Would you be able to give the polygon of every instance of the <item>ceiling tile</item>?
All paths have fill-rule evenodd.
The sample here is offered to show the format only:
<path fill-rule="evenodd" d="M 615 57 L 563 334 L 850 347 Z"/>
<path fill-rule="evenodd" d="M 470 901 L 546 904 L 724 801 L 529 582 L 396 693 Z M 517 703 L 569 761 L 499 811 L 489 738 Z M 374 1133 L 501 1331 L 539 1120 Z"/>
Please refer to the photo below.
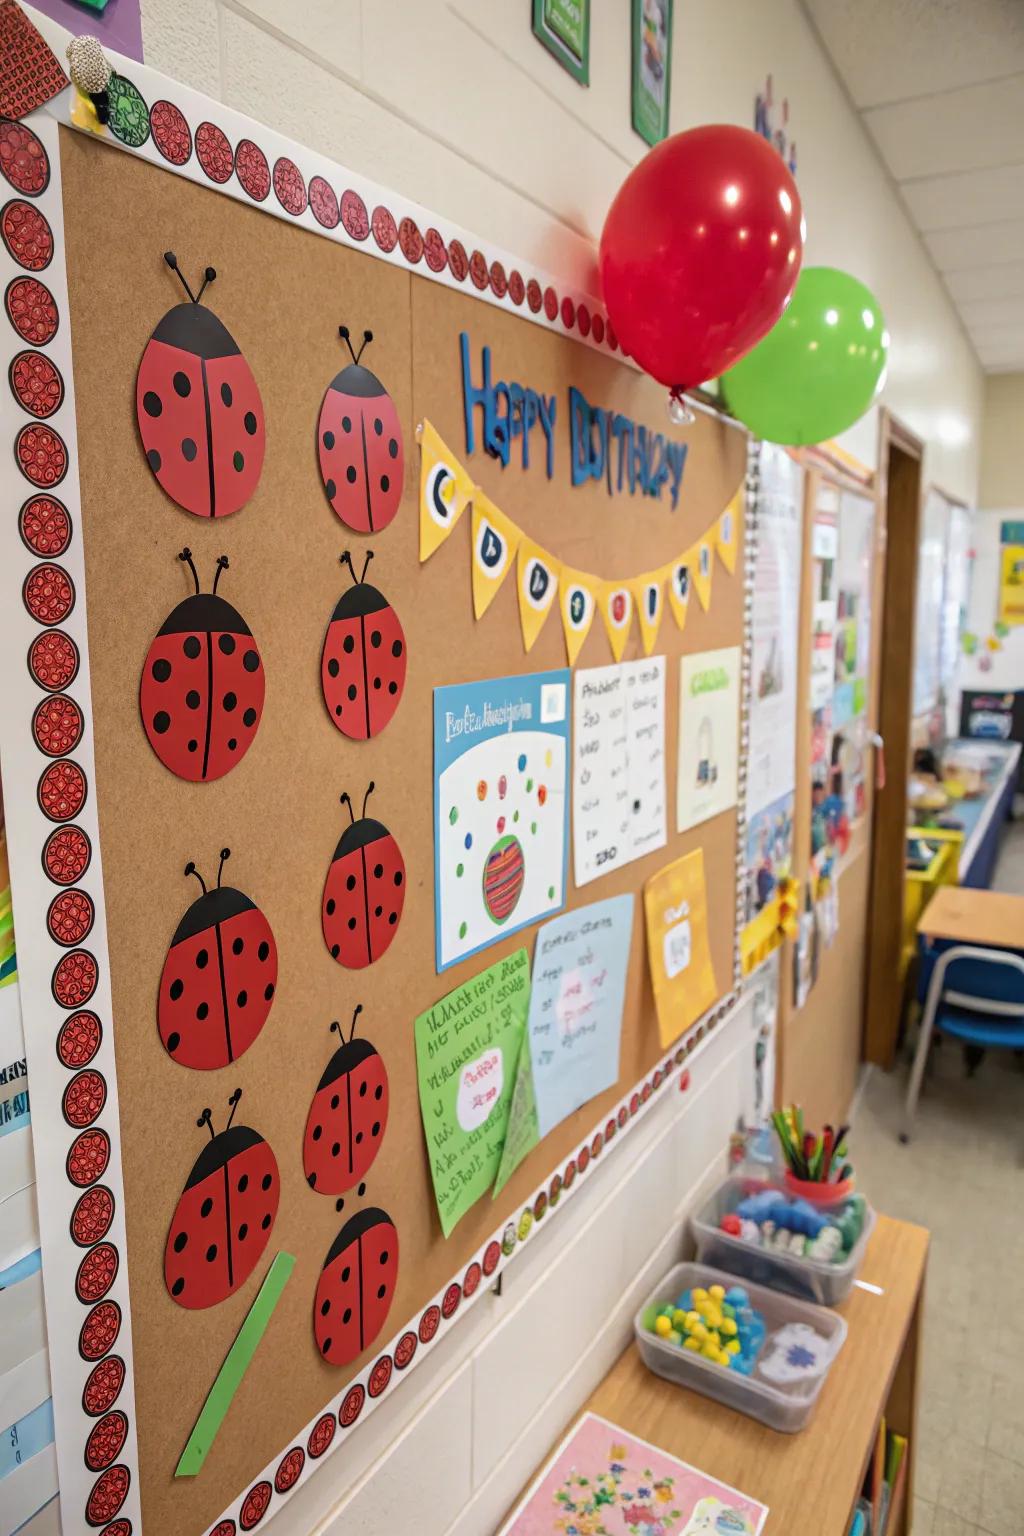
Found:
<path fill-rule="evenodd" d="M 922 231 L 945 230 L 995 222 L 1014 217 L 1024 206 L 1024 162 L 990 169 L 910 180 L 902 183 L 901 192 L 915 222 Z"/>
<path fill-rule="evenodd" d="M 945 173 L 966 171 L 1024 161 L 1024 72 L 1009 78 L 906 101 L 863 112 L 864 121 L 896 181 Z"/>
<path fill-rule="evenodd" d="M 970 301 L 976 299 L 1015 297 L 1024 294 L 1024 251 L 1019 259 L 988 267 L 972 267 L 950 271 L 943 274 L 946 285 L 955 301 Z"/>
<path fill-rule="evenodd" d="M 1013 297 L 976 299 L 969 302 L 960 302 L 958 308 L 965 326 L 972 334 L 993 326 L 1024 329 L 1024 293 Z"/>
<path fill-rule="evenodd" d="M 994 224 L 980 225 L 973 228 L 933 232 L 924 236 L 925 243 L 937 268 L 942 272 L 972 267 L 982 268 L 1014 261 L 1024 252 L 1024 217 Z"/>
<path fill-rule="evenodd" d="M 980 83 L 1024 69 L 1024 7 L 1019 0 L 804 0 L 804 5 L 856 105 L 863 108 Z"/>

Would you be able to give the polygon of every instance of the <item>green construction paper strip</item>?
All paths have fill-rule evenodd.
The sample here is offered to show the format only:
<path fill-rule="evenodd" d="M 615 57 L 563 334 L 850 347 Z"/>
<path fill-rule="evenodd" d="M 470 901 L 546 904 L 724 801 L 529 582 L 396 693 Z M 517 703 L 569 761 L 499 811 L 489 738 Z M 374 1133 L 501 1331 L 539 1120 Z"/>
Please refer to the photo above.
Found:
<path fill-rule="evenodd" d="M 192 1477 L 199 1473 L 272 1316 L 296 1262 L 294 1255 L 278 1252 L 258 1293 L 216 1377 L 175 1470 L 175 1477 Z"/>

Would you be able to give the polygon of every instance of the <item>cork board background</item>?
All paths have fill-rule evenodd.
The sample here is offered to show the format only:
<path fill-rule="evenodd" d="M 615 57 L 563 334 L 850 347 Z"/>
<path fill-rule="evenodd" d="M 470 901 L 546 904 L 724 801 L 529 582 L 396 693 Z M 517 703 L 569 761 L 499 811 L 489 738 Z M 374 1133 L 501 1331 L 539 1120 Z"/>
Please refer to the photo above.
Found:
<path fill-rule="evenodd" d="M 530 1156 L 495 1203 L 484 1198 L 445 1242 L 433 1203 L 416 1094 L 413 1018 L 455 986 L 524 942 L 533 952 L 531 928 L 438 978 L 433 961 L 432 687 L 565 665 L 559 618 L 553 613 L 529 658 L 524 653 L 511 577 L 479 625 L 472 616 L 468 516 L 425 568 L 418 565 L 416 421 L 428 415 L 498 505 L 561 559 L 601 576 L 630 576 L 666 562 L 708 529 L 745 474 L 744 436 L 702 415 L 685 433 L 690 446 L 679 505 L 570 485 L 567 387 L 668 432 L 663 392 L 627 367 L 540 327 L 318 237 L 79 136 L 61 135 L 80 451 L 96 767 L 120 1097 L 143 1509 L 146 1527 L 168 1536 L 200 1533 L 375 1352 L 342 1371 L 323 1364 L 314 1346 L 311 1304 L 323 1259 L 340 1226 L 363 1202 L 383 1206 L 398 1226 L 399 1284 L 378 1349 L 450 1279 L 616 1099 L 660 1057 L 638 901 L 624 1013 L 619 1085 L 563 1122 Z M 160 256 L 173 247 L 189 276 L 211 262 L 220 275 L 206 296 L 243 350 L 261 389 L 267 420 L 267 454 L 258 493 L 240 514 L 206 525 L 166 498 L 146 466 L 134 421 L 135 373 L 152 328 L 181 294 Z M 185 784 L 162 767 L 144 736 L 136 703 L 141 667 L 154 633 L 191 584 L 175 555 L 187 542 L 208 590 L 218 554 L 231 558 L 219 589 L 251 625 L 268 678 L 265 712 L 253 748 L 229 775 L 211 784 Z M 171 1061 L 156 1034 L 156 992 L 169 940 L 198 888 L 181 874 L 189 858 L 211 877 L 222 845 L 233 849 L 225 878 L 255 899 L 275 930 L 281 971 L 272 1013 L 258 1040 L 234 1066 L 200 1075 Z M 236 1122 L 254 1126 L 274 1148 L 282 1177 L 281 1209 L 263 1260 L 234 1297 L 205 1311 L 180 1310 L 163 1287 L 163 1253 L 170 1217 L 206 1134 L 194 1122 L 208 1104 L 220 1126 L 235 1087 L 244 1091 Z M 390 527 L 370 541 L 344 529 L 326 502 L 315 457 L 315 429 L 324 388 L 343 364 L 338 323 L 376 333 L 365 359 L 392 394 L 405 435 L 406 477 L 402 509 Z M 678 655 L 742 641 L 742 563 L 731 578 L 716 560 L 710 614 L 693 597 L 684 635 L 667 613 L 656 648 L 667 656 L 668 848 L 568 895 L 569 908 L 633 890 L 672 857 L 704 847 L 712 953 L 720 994 L 730 989 L 734 918 L 735 813 L 726 813 L 682 836 L 674 835 Z M 318 665 L 327 621 L 348 578 L 338 554 L 374 547 L 373 581 L 396 607 L 408 638 L 409 668 L 404 699 L 387 730 L 371 743 L 348 742 L 331 727 L 321 696 Z M 363 1003 L 360 1029 L 382 1053 L 390 1076 L 390 1123 L 361 1203 L 353 1193 L 342 1214 L 304 1183 L 300 1144 L 311 1097 L 335 1042 L 327 1028 Z M 389 826 L 404 854 L 409 880 L 401 930 L 383 959 L 362 973 L 344 972 L 329 956 L 320 931 L 320 902 L 329 860 L 347 817 L 337 798 L 347 788 L 359 802 L 371 776 L 377 784 L 371 812 Z M 555 477 L 465 452 L 458 337 L 464 328 L 478 353 L 489 342 L 496 375 L 558 395 Z M 296 1254 L 296 1269 L 200 1476 L 175 1483 L 172 1471 L 221 1362 L 277 1250 Z M 605 665 L 612 657 L 598 616 L 578 664 Z M 640 653 L 635 629 L 626 658 Z"/>

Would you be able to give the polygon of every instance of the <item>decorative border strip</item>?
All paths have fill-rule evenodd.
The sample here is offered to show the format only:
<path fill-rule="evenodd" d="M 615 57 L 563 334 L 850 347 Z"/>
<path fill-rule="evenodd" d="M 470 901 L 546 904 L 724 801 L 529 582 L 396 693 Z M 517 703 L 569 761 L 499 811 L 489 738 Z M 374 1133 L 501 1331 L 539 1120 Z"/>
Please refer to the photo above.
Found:
<path fill-rule="evenodd" d="M 746 846 L 748 826 L 747 804 L 753 637 L 753 598 L 759 537 L 758 522 L 760 483 L 760 443 L 750 438 L 747 446 L 743 562 L 743 630 L 740 685 L 741 707 L 738 771 L 737 838 L 735 866 L 736 876 L 736 899 L 734 933 L 733 986 L 741 987 L 744 975 L 742 945 L 745 911 Z"/>
<path fill-rule="evenodd" d="M 0 288 L 4 294 L 0 435 L 9 446 L 0 475 L 4 506 L 0 539 L 8 595 L 0 619 L 3 652 L 8 659 L 4 752 L 8 839 L 17 894 L 19 975 L 26 1053 L 31 1064 L 33 1133 L 51 1377 L 64 1530 L 103 1529 L 103 1536 L 129 1536 L 139 1519 L 139 1490 L 118 1103 L 94 765 L 77 440 L 57 123 L 39 111 L 26 122 L 3 125 L 6 165 L 0 221 Z"/>
<path fill-rule="evenodd" d="M 101 135 L 111 144 L 327 238 L 498 306 L 627 362 L 598 300 L 581 289 L 559 285 L 540 269 L 525 277 L 508 253 L 493 247 L 487 255 L 470 234 L 451 224 L 442 237 L 429 212 L 146 67 L 110 54 L 115 70 L 115 133 Z M 684 1091 L 689 1085 L 688 1064 L 741 997 L 738 949 L 734 948 L 733 987 L 580 1143 L 563 1168 L 538 1185 L 516 1221 L 495 1232 L 467 1266 L 306 1426 L 302 1433 L 207 1530 L 208 1536 L 230 1536 L 253 1529 L 280 1508 L 323 1456 L 332 1452 L 483 1292 L 557 1204 L 567 1202 L 612 1139 L 621 1139 L 643 1117 L 657 1091 L 675 1077 Z M 51 1192 L 62 1188 L 63 1163 L 36 1158 L 50 1216 L 43 1239 L 52 1366 L 60 1400 L 57 1442 L 65 1523 L 71 1528 L 80 1508 L 102 1536 L 141 1536 L 126 1265 L 119 1265 L 104 1300 L 118 1305 L 118 1353 L 100 1361 L 107 1373 L 115 1359 L 122 1365 L 117 1411 L 125 1418 L 124 1445 L 117 1462 L 128 1473 L 120 1509 L 101 1516 L 95 1488 L 114 1484 L 106 1466 L 96 1484 L 82 1477 L 81 1436 L 95 1427 L 68 1385 L 73 1357 L 63 1336 L 76 1319 L 62 1303 L 78 1258 Z M 82 542 L 79 538 L 66 565 L 77 616 L 71 629 L 76 649 L 75 696 L 66 695 L 80 722 L 81 783 L 86 796 L 93 777 L 91 725 L 77 698 L 89 699 Z M 111 1040 L 103 1036 L 94 1061 L 102 1063 L 107 1086 L 104 1127 L 89 1125 L 104 1137 L 114 1209 L 108 1240 L 95 1245 L 118 1253 L 124 1242 L 118 1111 Z M 89 836 L 92 882 L 81 891 L 93 907 L 89 951 L 98 971 L 92 1006 L 111 1016 L 95 805 L 85 801 L 75 824 Z M 41 109 L 41 132 L 55 176 L 44 189 L 54 199 L 53 242 L 40 271 L 57 259 L 47 278 L 67 312 L 56 121 L 65 122 L 69 99 L 64 95 Z M 51 913 L 38 849 L 14 848 L 22 910 Z M 75 458 L 74 405 L 69 334 L 65 324 L 56 348 L 67 389 L 59 404 L 67 460 Z M 40 1053 L 52 1066 L 33 1110 L 57 1120 L 65 1095 L 53 1052 Z M 35 791 L 25 778 L 31 755 L 18 749 L 7 767 L 11 803 L 30 805 Z M 747 722 L 753 544 L 745 554 L 743 721 Z M 47 979 L 52 962 L 36 929 L 25 935 L 23 963 L 36 979 Z M 77 479 L 65 463 L 58 476 L 75 517 L 80 514 Z M 736 858 L 742 858 L 746 801 L 745 769 L 740 784 Z M 748 458 L 747 538 L 756 530 Z M 13 559 L 25 560 L 8 525 L 1 534 Z M 32 998 L 42 1019 L 53 1012 L 55 997 Z M 44 21 L 43 28 L 58 41 L 65 31 Z"/>

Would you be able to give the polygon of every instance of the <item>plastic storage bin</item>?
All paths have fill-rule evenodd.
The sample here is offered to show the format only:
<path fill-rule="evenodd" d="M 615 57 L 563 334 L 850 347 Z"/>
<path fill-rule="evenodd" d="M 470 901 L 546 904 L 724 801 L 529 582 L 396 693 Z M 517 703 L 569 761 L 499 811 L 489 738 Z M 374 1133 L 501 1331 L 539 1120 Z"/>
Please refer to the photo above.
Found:
<path fill-rule="evenodd" d="M 846 1321 L 836 1313 L 753 1284 L 745 1285 L 752 1305 L 763 1314 L 769 1340 L 774 1332 L 789 1323 L 807 1323 L 828 1341 L 831 1353 L 823 1374 L 788 1387 L 770 1383 L 756 1374 L 747 1377 L 667 1342 L 643 1326 L 645 1315 L 664 1301 L 673 1300 L 687 1289 L 721 1284 L 727 1289 L 737 1281 L 735 1276 L 693 1261 L 674 1266 L 636 1315 L 634 1325 L 638 1348 L 645 1365 L 654 1373 L 756 1419 L 779 1432 L 796 1433 L 805 1426 L 847 1335 Z"/>
<path fill-rule="evenodd" d="M 772 1187 L 789 1196 L 783 1182 L 760 1180 L 743 1175 L 732 1175 L 717 1188 L 699 1213 L 690 1219 L 700 1261 L 726 1270 L 736 1277 L 829 1307 L 836 1306 L 846 1298 L 859 1271 L 876 1218 L 873 1208 L 868 1204 L 860 1237 L 847 1259 L 841 1263 L 799 1257 L 761 1247 L 721 1231 L 719 1224 L 723 1216 L 734 1212 L 746 1194 Z M 818 1206 L 826 1215 L 828 1207 Z"/>

